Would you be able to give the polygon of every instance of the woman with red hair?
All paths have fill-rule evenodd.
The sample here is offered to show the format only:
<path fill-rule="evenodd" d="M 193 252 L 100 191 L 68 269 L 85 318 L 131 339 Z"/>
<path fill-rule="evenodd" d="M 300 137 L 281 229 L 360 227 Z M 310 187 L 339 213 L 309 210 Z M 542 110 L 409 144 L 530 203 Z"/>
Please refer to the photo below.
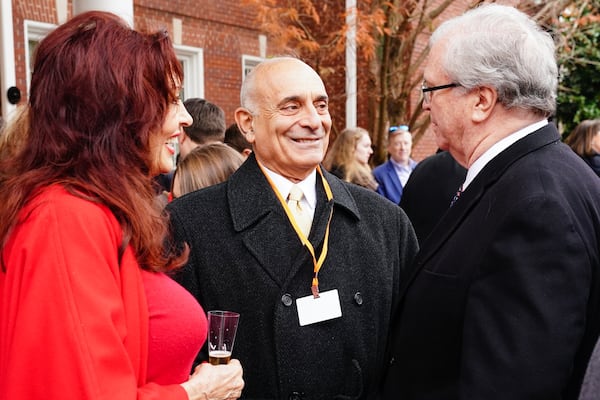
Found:
<path fill-rule="evenodd" d="M 148 34 L 134 31 L 116 16 L 101 11 L 78 15 L 49 34 L 37 47 L 25 122 L 19 122 L 27 131 L 17 149 L 0 159 L 0 398 L 13 400 L 28 399 L 222 399 L 239 397 L 243 386 L 242 369 L 236 360 L 225 366 L 200 365 L 190 377 L 191 364 L 206 338 L 206 319 L 199 303 L 164 273 L 185 263 L 188 250 L 162 248 L 167 234 L 166 221 L 153 195 L 152 177 L 173 168 L 174 141 L 192 121 L 178 97 L 183 72 L 165 31 Z"/>

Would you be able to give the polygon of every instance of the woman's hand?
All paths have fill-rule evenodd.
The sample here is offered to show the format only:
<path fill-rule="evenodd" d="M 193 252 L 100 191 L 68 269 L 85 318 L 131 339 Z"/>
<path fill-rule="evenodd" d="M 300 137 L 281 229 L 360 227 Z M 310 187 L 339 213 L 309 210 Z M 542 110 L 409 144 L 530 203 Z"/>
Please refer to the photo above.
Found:
<path fill-rule="evenodd" d="M 228 364 L 215 366 L 205 363 L 198 365 L 188 381 L 180 384 L 186 391 L 190 400 L 224 400 L 229 399 L 234 400 L 240 398 L 244 383 L 242 376 L 243 372 L 241 365 L 238 360 L 232 359 Z"/>

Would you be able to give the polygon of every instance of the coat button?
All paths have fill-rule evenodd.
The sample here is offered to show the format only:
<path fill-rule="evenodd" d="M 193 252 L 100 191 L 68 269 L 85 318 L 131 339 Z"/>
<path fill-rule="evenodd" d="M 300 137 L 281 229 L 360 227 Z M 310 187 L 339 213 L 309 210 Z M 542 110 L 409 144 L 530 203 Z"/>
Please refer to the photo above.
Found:
<path fill-rule="evenodd" d="M 286 293 L 282 296 L 281 300 L 284 306 L 288 307 L 292 305 L 293 302 L 292 297 L 291 295 Z"/>
<path fill-rule="evenodd" d="M 303 393 L 297 392 L 292 392 L 288 397 L 289 400 L 302 400 L 303 398 Z"/>
<path fill-rule="evenodd" d="M 363 297 L 361 293 L 360 292 L 356 292 L 353 298 L 356 304 L 360 306 L 363 304 Z"/>

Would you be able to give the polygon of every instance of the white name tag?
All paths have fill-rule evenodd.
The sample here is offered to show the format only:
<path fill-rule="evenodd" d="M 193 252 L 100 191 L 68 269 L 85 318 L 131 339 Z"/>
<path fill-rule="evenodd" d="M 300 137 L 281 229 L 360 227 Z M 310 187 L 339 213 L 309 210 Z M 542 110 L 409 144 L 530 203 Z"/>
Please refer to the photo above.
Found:
<path fill-rule="evenodd" d="M 316 298 L 312 295 L 307 296 L 296 300 L 297 307 L 300 326 L 303 326 L 340 317 L 342 316 L 341 308 L 339 298 L 338 289 L 328 291 L 319 293 L 320 297 Z"/>

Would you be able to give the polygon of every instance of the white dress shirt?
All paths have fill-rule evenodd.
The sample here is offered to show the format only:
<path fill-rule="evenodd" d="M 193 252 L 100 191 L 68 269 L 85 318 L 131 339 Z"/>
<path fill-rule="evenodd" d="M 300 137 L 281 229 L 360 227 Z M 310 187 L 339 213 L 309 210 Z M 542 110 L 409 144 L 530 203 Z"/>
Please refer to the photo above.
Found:
<path fill-rule="evenodd" d="M 311 219 L 313 218 L 316 206 L 316 170 L 315 168 L 307 178 L 295 184 L 301 188 L 304 194 L 304 196 L 300 202 L 301 207 L 310 214 Z M 267 174 L 284 200 L 287 199 L 291 188 L 294 183 L 282 176 L 274 172 L 263 166 L 264 169 Z"/>
<path fill-rule="evenodd" d="M 475 161 L 468 170 L 465 181 L 462 186 L 463 192 L 486 165 L 494 158 L 504 150 L 519 140 L 531 133 L 547 125 L 548 121 L 545 119 L 527 126 L 514 133 L 513 133 L 494 144 Z"/>

